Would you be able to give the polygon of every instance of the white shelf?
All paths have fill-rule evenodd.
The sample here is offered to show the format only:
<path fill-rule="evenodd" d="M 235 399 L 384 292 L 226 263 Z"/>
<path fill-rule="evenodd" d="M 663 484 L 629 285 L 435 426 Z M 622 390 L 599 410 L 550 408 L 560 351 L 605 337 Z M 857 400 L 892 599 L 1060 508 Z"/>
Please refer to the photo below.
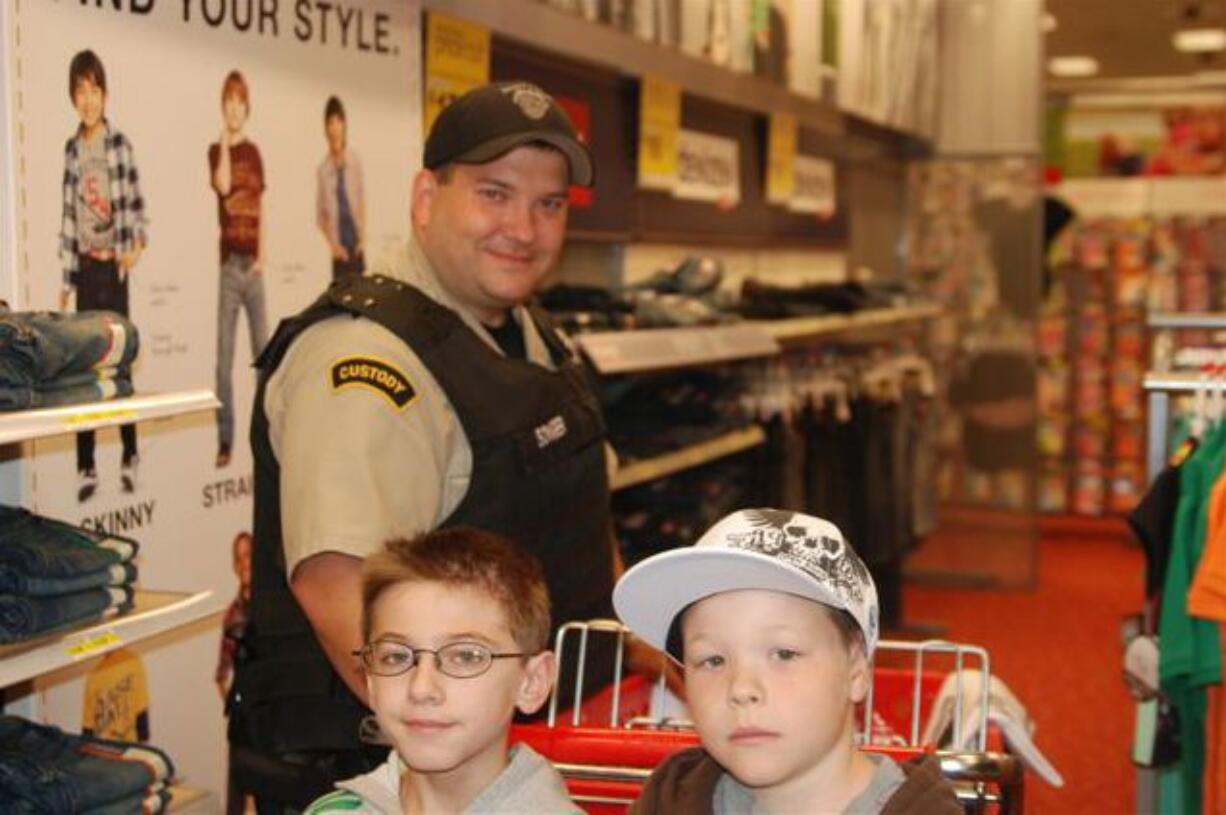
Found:
<path fill-rule="evenodd" d="M 754 325 L 759 326 L 780 342 L 797 341 L 819 336 L 846 332 L 934 318 L 941 313 L 941 307 L 935 304 L 925 304 L 885 309 L 875 309 L 851 314 L 793 318 L 770 321 L 754 321 Z"/>
<path fill-rule="evenodd" d="M 600 374 L 606 375 L 649 371 L 716 363 L 778 354 L 780 349 L 775 339 L 757 323 L 742 322 L 724 325 L 678 328 L 665 328 L 593 333 L 577 335 L 576 341 Z"/>
<path fill-rule="evenodd" d="M 136 591 L 135 609 L 126 614 L 31 641 L 0 646 L 0 688 L 12 685 L 106 653 L 129 644 L 176 629 L 220 613 L 221 609 L 207 601 L 212 595 L 211 590 L 192 594 L 174 592 Z"/>
<path fill-rule="evenodd" d="M 761 427 L 755 425 L 750 427 L 731 432 L 711 440 L 653 458 L 635 462 L 617 470 L 612 479 L 611 489 L 616 491 L 671 475 L 759 445 L 766 439 Z"/>
<path fill-rule="evenodd" d="M 1165 373 L 1159 372 L 1146 372 L 1143 381 L 1143 390 L 1173 393 L 1189 393 L 1194 392 L 1201 388 L 1207 388 L 1211 391 L 1217 388 L 1213 379 L 1209 379 L 1197 372 L 1178 371 Z"/>
<path fill-rule="evenodd" d="M 1147 325 L 1154 329 L 1198 329 L 1219 330 L 1226 329 L 1226 312 L 1151 312 L 1147 318 Z"/>
<path fill-rule="evenodd" d="M 56 435 L 176 416 L 194 412 L 216 409 L 220 404 L 210 390 L 194 390 L 159 394 L 145 394 L 93 403 L 0 413 L 0 445 Z"/>

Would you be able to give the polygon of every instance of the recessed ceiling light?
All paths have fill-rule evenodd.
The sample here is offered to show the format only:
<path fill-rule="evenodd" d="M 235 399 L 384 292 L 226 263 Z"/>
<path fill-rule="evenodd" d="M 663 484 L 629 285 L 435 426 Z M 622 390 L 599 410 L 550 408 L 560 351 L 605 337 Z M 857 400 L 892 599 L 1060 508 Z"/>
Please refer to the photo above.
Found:
<path fill-rule="evenodd" d="M 1061 77 L 1080 77 L 1096 75 L 1099 71 L 1099 64 L 1094 58 L 1087 56 L 1065 56 L 1061 57 L 1053 57 L 1048 60 L 1048 69 L 1051 74 Z"/>
<path fill-rule="evenodd" d="M 1214 52 L 1226 49 L 1226 29 L 1218 28 L 1208 28 L 1204 29 L 1186 29 L 1175 32 L 1173 36 L 1173 45 L 1176 50 L 1183 52 L 1193 53 Z"/>
<path fill-rule="evenodd" d="M 1055 31 L 1058 26 L 1057 20 L 1055 16 L 1049 12 L 1047 12 L 1042 15 L 1040 26 L 1042 32 L 1046 34 Z"/>

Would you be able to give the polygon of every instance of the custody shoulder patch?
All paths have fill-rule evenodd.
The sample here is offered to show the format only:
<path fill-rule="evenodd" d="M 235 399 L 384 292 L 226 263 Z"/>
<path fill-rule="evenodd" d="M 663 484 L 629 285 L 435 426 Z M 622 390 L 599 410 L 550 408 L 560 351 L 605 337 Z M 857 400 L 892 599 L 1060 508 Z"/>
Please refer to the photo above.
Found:
<path fill-rule="evenodd" d="M 398 410 L 402 410 L 414 401 L 416 393 L 409 378 L 397 367 L 385 361 L 373 357 L 361 356 L 352 356 L 343 358 L 333 363 L 330 370 L 330 380 L 333 391 L 337 392 L 344 388 L 355 387 L 367 388 L 381 394 Z"/>

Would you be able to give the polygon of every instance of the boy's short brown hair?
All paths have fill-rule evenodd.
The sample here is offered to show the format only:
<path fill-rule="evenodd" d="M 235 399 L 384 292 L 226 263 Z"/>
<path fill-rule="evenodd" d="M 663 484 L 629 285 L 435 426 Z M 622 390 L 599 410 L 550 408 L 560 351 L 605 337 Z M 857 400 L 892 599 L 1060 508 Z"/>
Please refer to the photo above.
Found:
<path fill-rule="evenodd" d="M 227 75 L 223 83 L 221 98 L 223 105 L 229 97 L 234 96 L 240 99 L 249 112 L 250 106 L 249 90 L 245 78 L 241 72 L 236 69 L 230 71 Z"/>
<path fill-rule="evenodd" d="M 547 647 L 551 624 L 549 595 L 541 566 L 534 556 L 500 535 L 471 527 L 459 526 L 429 532 L 412 539 L 393 539 L 364 563 L 362 593 L 362 634 L 365 641 L 370 639 L 375 604 L 383 592 L 394 585 L 410 581 L 428 581 L 457 586 L 469 586 L 485 591 L 502 606 L 512 635 L 518 647 L 527 652 L 539 652 Z"/>

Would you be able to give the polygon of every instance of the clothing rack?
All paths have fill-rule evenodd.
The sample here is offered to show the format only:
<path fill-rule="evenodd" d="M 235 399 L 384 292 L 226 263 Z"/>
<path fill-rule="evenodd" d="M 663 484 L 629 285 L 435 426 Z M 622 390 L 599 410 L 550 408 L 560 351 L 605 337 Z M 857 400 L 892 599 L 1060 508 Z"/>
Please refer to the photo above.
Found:
<path fill-rule="evenodd" d="M 1170 419 L 1170 403 L 1172 395 L 1192 393 L 1205 386 L 1205 377 L 1197 372 L 1162 372 L 1150 371 L 1144 376 L 1143 389 L 1147 394 L 1147 448 L 1146 463 L 1147 479 L 1150 483 L 1163 469 L 1167 460 L 1167 437 Z M 1148 315 L 1147 324 L 1150 329 L 1226 329 L 1226 313 L 1185 313 L 1158 312 Z M 1148 769 L 1138 769 L 1136 783 L 1136 812 L 1140 815 L 1156 811 L 1158 799 L 1157 778 L 1155 771 Z"/>
<path fill-rule="evenodd" d="M 1150 372 L 1145 375 L 1143 387 L 1148 394 L 1147 474 L 1150 481 L 1162 470 L 1166 459 L 1166 437 L 1170 415 L 1170 395 L 1193 392 L 1204 385 L 1200 373 L 1190 372 Z M 1150 330 L 1177 329 L 1226 330 L 1226 312 L 1155 312 L 1148 315 L 1146 322 Z"/>
<path fill-rule="evenodd" d="M 1170 400 L 1172 395 L 1195 392 L 1206 385 L 1202 374 L 1192 372 L 1147 372 L 1142 385 L 1148 396 L 1147 466 L 1147 478 L 1151 481 L 1163 468 L 1167 457 L 1166 448 L 1166 439 L 1170 416 Z"/>

